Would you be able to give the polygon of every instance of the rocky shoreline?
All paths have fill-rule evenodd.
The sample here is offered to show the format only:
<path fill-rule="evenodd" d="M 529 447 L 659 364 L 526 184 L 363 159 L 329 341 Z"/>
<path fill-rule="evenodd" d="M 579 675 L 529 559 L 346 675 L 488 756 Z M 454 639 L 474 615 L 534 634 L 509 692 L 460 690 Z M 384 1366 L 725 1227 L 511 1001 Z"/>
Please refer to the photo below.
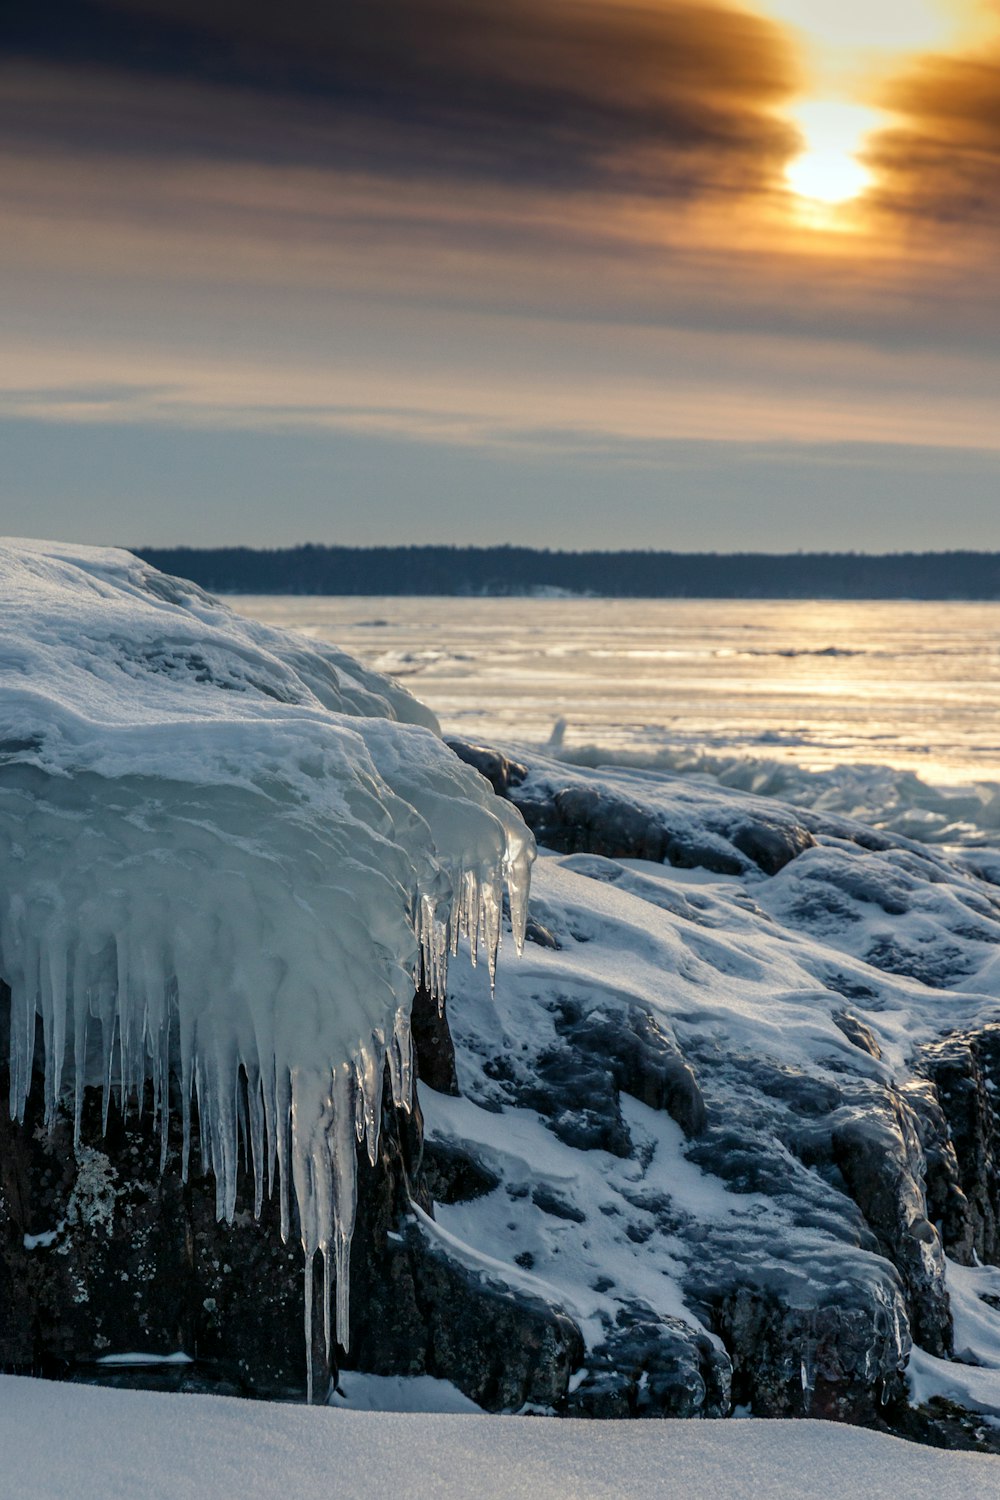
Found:
<path fill-rule="evenodd" d="M 969 1369 L 975 1352 L 957 1347 L 947 1269 L 1000 1263 L 1000 1021 L 948 1025 L 974 1006 L 943 1003 L 947 947 L 960 947 L 959 980 L 974 990 L 970 955 L 1000 942 L 1000 891 L 937 853 L 762 800 L 669 778 L 617 780 L 455 744 L 519 808 L 564 880 L 645 902 L 649 919 L 686 943 L 739 990 L 718 899 L 747 916 L 746 971 L 760 987 L 751 937 L 761 928 L 769 942 L 808 930 L 821 963 L 808 1004 L 825 1001 L 826 1038 L 808 1069 L 767 1044 L 768 1019 L 755 1046 L 684 1003 L 675 1019 L 638 1001 L 628 981 L 619 995 L 586 980 L 586 959 L 610 934 L 585 931 L 586 909 L 538 891 L 527 953 L 558 967 L 572 950 L 578 978 L 543 985 L 509 959 L 494 1002 L 474 975 L 449 996 L 448 1012 L 418 993 L 413 1027 L 421 1104 L 406 1113 L 386 1103 L 376 1164 L 359 1151 L 350 1348 L 327 1359 L 318 1290 L 311 1355 L 317 1392 L 344 1367 L 385 1375 L 429 1374 L 451 1382 L 484 1409 L 605 1417 L 825 1416 L 943 1445 L 1000 1451 L 1000 1426 L 986 1413 L 939 1395 L 915 1402 L 905 1378 L 913 1343 L 930 1359 Z M 148 1111 L 112 1109 L 105 1135 L 98 1092 L 88 1089 L 78 1152 L 68 1109 L 45 1131 L 39 1074 L 24 1124 L 0 1123 L 0 1368 L 67 1379 L 299 1399 L 305 1390 L 301 1250 L 280 1240 L 275 1209 L 267 1197 L 258 1221 L 244 1170 L 233 1224 L 217 1221 L 215 1183 L 197 1171 L 181 1182 L 178 1111 L 161 1173 L 159 1132 Z M 888 1062 L 904 990 L 935 1002 L 937 1037 L 915 1040 L 908 1063 Z M 831 910 L 848 933 L 874 905 L 883 930 L 881 948 L 835 962 Z M 598 1229 L 610 1248 L 590 1306 L 557 1262 L 599 1264 Z M 639 860 L 711 874 L 724 884 L 652 885 Z M 906 918 L 930 900 L 941 930 L 913 946 Z M 706 1211 L 675 1187 L 686 1172 L 712 1187 Z M 121 1365 L 108 1357 L 145 1353 L 174 1360 Z M 980 1311 L 1000 1321 L 1000 1301 L 983 1292 Z M 528 1134 L 510 1148 L 512 1121 Z"/>

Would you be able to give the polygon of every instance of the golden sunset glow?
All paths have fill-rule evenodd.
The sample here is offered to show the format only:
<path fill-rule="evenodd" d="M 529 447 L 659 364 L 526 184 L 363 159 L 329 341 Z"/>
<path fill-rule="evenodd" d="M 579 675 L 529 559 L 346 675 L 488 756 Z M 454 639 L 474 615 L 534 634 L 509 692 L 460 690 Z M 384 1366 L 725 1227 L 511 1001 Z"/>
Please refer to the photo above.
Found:
<path fill-rule="evenodd" d="M 941 47 L 963 38 L 980 23 L 982 7 L 976 0 L 762 0 L 760 11 L 796 30 L 814 55 L 811 61 L 827 74 L 832 67 L 857 68 L 860 61 L 878 54 L 897 58 L 902 54 Z"/>
<path fill-rule="evenodd" d="M 785 174 L 788 185 L 797 196 L 829 205 L 847 202 L 863 193 L 872 181 L 871 174 L 858 157 L 866 135 L 880 123 L 876 111 L 842 101 L 807 101 L 798 106 L 793 113 L 794 122 L 802 133 L 806 149 L 789 163 Z"/>
<path fill-rule="evenodd" d="M 846 152 L 834 151 L 808 151 L 795 159 L 786 170 L 786 179 L 790 187 L 798 196 L 830 205 L 846 202 L 860 195 L 870 183 L 872 177 L 857 160 Z"/>
<path fill-rule="evenodd" d="M 801 132 L 804 149 L 785 166 L 784 182 L 805 209 L 799 217 L 818 225 L 830 222 L 817 208 L 835 209 L 858 198 L 876 184 L 873 173 L 863 159 L 868 139 L 895 123 L 891 114 L 867 101 L 878 101 L 884 83 L 908 59 L 932 50 L 971 44 L 996 22 L 981 0 L 763 0 L 759 10 L 786 27 L 798 50 L 804 74 L 804 96 L 783 112 Z"/>

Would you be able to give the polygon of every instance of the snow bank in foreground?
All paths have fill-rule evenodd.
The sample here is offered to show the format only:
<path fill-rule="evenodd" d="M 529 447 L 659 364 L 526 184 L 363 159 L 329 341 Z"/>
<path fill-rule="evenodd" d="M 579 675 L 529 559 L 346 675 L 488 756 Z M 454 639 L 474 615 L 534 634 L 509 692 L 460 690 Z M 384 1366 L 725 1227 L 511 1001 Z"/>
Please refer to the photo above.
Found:
<path fill-rule="evenodd" d="M 375 1492 L 415 1500 L 569 1500 L 717 1500 L 857 1500 L 966 1500 L 1000 1493 L 1000 1459 L 918 1447 L 870 1432 L 817 1422 L 756 1421 L 651 1423 L 515 1420 L 489 1416 L 403 1415 L 299 1408 L 219 1398 L 111 1391 L 0 1376 L 0 1450 L 3 1454 L 5 1493 L 45 1500 L 243 1500 L 293 1494 L 300 1500 L 365 1500 Z"/>
<path fill-rule="evenodd" d="M 502 880 L 508 881 L 516 940 L 522 933 L 532 843 L 519 818 L 441 744 L 433 717 L 405 692 L 329 647 L 240 619 L 192 585 L 166 577 L 125 552 L 10 541 L 0 547 L 0 976 L 11 986 L 11 1110 L 22 1112 L 30 1086 L 38 1017 L 44 1032 L 47 1112 L 73 1087 L 78 1123 L 85 1082 L 140 1096 L 148 1078 L 166 1138 L 169 1072 L 179 1075 L 187 1141 L 192 1094 L 198 1094 L 202 1150 L 217 1179 L 219 1214 L 233 1215 L 240 1143 L 252 1158 L 258 1196 L 280 1180 L 283 1230 L 288 1231 L 293 1189 L 309 1275 L 315 1250 L 338 1266 L 338 1330 L 346 1342 L 346 1265 L 354 1212 L 355 1136 L 366 1139 L 374 1161 L 385 1055 L 399 1103 L 410 1096 L 409 1008 L 418 971 L 438 990 L 461 932 L 485 947 L 492 968 L 499 936 Z"/>

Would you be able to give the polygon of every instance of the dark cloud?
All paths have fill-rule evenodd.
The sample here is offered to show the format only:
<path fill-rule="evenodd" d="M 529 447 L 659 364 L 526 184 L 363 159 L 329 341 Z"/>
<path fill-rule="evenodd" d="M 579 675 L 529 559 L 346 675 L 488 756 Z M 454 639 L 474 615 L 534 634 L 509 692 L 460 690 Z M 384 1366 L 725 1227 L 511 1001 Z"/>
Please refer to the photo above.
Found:
<path fill-rule="evenodd" d="M 7 7 L 3 23 L 7 80 L 35 79 L 28 87 L 8 88 L 0 107 L 0 127 L 9 137 L 136 152 L 239 154 L 250 158 L 578 186 L 641 187 L 668 194 L 710 186 L 741 190 L 771 179 L 794 146 L 794 134 L 769 112 L 795 87 L 794 67 L 779 29 L 746 13 L 695 0 L 622 3 L 618 0 L 341 0 L 325 5 L 295 0 L 49 0 L 48 5 Z M 177 110 L 156 103 L 185 89 L 188 104 Z"/>
<path fill-rule="evenodd" d="M 883 202 L 898 212 L 932 221 L 1000 230 L 1000 196 L 996 190 L 1000 179 L 1000 52 L 992 55 L 925 57 L 886 90 L 885 106 L 901 115 L 901 125 L 880 135 L 874 145 L 872 160 L 883 182 Z"/>

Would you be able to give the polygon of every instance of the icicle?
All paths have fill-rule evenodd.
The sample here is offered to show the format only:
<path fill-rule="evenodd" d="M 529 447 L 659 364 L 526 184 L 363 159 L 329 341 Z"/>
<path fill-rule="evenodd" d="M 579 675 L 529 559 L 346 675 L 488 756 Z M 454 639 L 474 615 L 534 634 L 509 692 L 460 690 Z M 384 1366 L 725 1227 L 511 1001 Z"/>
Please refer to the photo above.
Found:
<path fill-rule="evenodd" d="M 388 1051 L 388 1058 L 393 1104 L 409 1112 L 412 1100 L 413 1064 L 409 1008 L 400 1007 L 396 1014 L 395 1023 Z"/>
<path fill-rule="evenodd" d="M 332 1295 L 331 1278 L 332 1274 L 329 1244 L 325 1242 L 321 1248 L 323 1264 L 323 1303 L 324 1325 L 324 1348 L 326 1361 L 329 1366 L 331 1353 L 331 1311 Z"/>
<path fill-rule="evenodd" d="M 86 968 L 82 945 L 78 942 L 74 956 L 73 986 L 74 1052 L 73 1135 L 74 1151 L 79 1151 L 81 1143 L 82 1115 L 84 1097 L 88 1028 L 90 1012 L 90 996 L 86 976 Z M 161 1173 L 164 1165 L 161 1156 Z M 165 1105 L 164 1120 L 167 1113 Z"/>
<path fill-rule="evenodd" d="M 313 1402 L 313 1347 L 312 1332 L 314 1293 L 313 1270 L 313 1254 L 306 1251 L 304 1267 L 304 1326 L 307 1372 L 307 1404 L 311 1406 Z"/>
<path fill-rule="evenodd" d="M 496 965 L 500 941 L 502 905 L 499 878 L 482 881 L 480 888 L 480 916 L 483 946 L 486 951 L 491 989 L 495 985 Z"/>
<path fill-rule="evenodd" d="M 337 1340 L 343 1349 L 347 1350 L 349 1343 L 350 1309 L 350 1258 L 351 1236 L 344 1231 L 338 1228 L 335 1241 L 336 1251 L 336 1273 L 337 1299 L 336 1318 Z"/>
<path fill-rule="evenodd" d="M 269 1168 L 265 1141 L 266 1131 L 263 1087 L 259 1076 L 255 1073 L 248 1085 L 248 1110 L 250 1123 L 252 1172 L 254 1188 L 254 1218 L 259 1219 L 262 1210 L 265 1184 L 268 1180 Z"/>
<path fill-rule="evenodd" d="M 363 1088 L 355 1086 L 355 1137 L 359 1144 L 364 1141 L 366 1125 L 365 1116 L 365 1102 Z M 356 1085 L 357 1083 L 357 1074 L 360 1070 L 360 1062 L 356 1066 Z"/>
<path fill-rule="evenodd" d="M 377 1159 L 381 1120 L 381 1109 L 385 1062 L 385 1046 L 382 1037 L 375 1037 L 371 1048 L 363 1049 L 356 1064 L 356 1085 L 358 1105 L 362 1116 L 362 1132 L 358 1137 L 365 1140 L 370 1163 L 374 1166 Z"/>

